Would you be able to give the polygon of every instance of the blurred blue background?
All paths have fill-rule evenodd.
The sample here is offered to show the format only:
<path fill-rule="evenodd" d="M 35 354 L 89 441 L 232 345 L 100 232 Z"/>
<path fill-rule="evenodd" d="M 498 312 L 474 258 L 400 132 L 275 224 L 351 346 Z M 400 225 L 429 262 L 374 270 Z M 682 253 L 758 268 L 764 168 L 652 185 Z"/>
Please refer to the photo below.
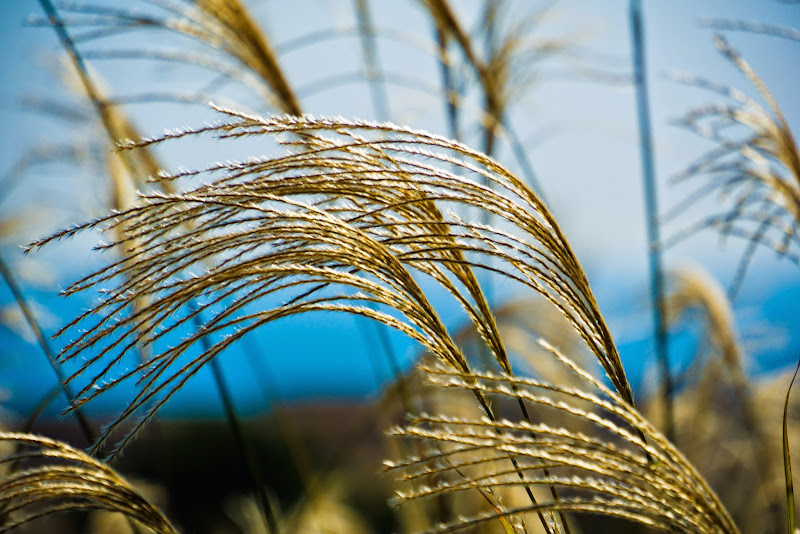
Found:
<path fill-rule="evenodd" d="M 621 352 L 629 377 L 637 388 L 647 387 L 646 370 L 654 364 L 647 286 L 647 258 L 634 92 L 626 77 L 631 73 L 628 2 L 557 1 L 531 35 L 543 38 L 558 36 L 575 41 L 576 56 L 547 60 L 507 114 L 524 145 L 551 208 L 584 267 Z M 800 27 L 800 6 L 777 1 L 643 1 L 658 185 L 662 213 L 678 203 L 692 188 L 669 185 L 669 177 L 686 167 L 712 146 L 670 123 L 690 109 L 719 99 L 701 89 L 682 85 L 666 74 L 673 69 L 695 74 L 757 94 L 754 88 L 715 48 L 703 18 L 725 18 Z M 376 365 L 367 352 L 376 348 L 374 333 L 349 316 L 327 314 L 289 319 L 269 326 L 222 356 L 224 372 L 234 386 L 236 408 L 249 415 L 266 410 L 270 402 L 371 398 L 393 377 L 386 365 Z M 34 302 L 50 334 L 91 305 L 92 295 L 63 299 L 56 292 L 105 260 L 92 248 L 99 236 L 90 233 L 23 258 L 19 245 L 103 212 L 105 193 L 93 172 L 58 162 L 26 168 L 15 186 L 0 192 L 0 252 L 19 276 L 27 297 Z M 363 68 L 359 36 L 347 31 L 356 25 L 352 3 L 339 0 L 261 1 L 247 3 L 281 54 L 279 58 L 307 113 L 376 119 L 367 84 L 356 76 Z M 0 72 L 4 73 L 0 96 L 0 176 L 13 175 L 34 147 L 62 143 L 88 133 L 30 107 L 38 99 L 63 103 L 67 110 L 82 110 L 57 74 L 64 55 L 51 29 L 24 24 L 30 16 L 40 17 L 37 2 L 3 2 L 0 6 Z M 445 109 L 437 95 L 439 77 L 430 24 L 418 3 L 399 1 L 370 2 L 381 63 L 388 77 L 392 121 L 446 135 Z M 734 309 L 751 370 L 760 374 L 776 372 L 794 363 L 800 348 L 800 320 L 796 310 L 800 288 L 800 270 L 788 260 L 762 249 L 756 256 Z M 6 320 L 0 331 L 0 406 L 12 417 L 25 417 L 53 386 L 56 377 L 24 326 L 15 327 L 15 304 L 7 287 L 0 283 L 0 303 Z M 769 86 L 791 125 L 800 124 L 800 102 L 796 97 L 800 43 L 761 35 L 727 31 L 726 35 Z M 177 83 L 192 85 L 196 71 L 150 61 L 92 61 L 113 95 L 127 95 Z M 702 232 L 665 251 L 667 267 L 700 263 L 724 285 L 729 284 L 745 244 L 734 239 L 723 242 L 713 231 Z M 215 119 L 205 107 L 131 104 L 126 108 L 144 135 Z M 164 415 L 175 417 L 215 417 L 222 413 L 209 371 L 203 370 L 166 407 Z M 664 227 L 668 236 L 720 207 L 713 197 Z M 89 413 L 112 414 L 125 404 L 126 392 L 121 390 L 91 405 Z M 172 169 L 197 156 L 197 146 L 175 146 L 162 156 Z M 421 350 L 400 334 L 391 333 L 391 344 L 406 366 Z M 454 2 L 471 29 L 478 26 L 481 10 L 479 1 Z M 692 339 L 678 336 L 671 348 L 676 367 L 692 352 Z M 86 51 L 141 43 L 142 34 L 125 36 L 111 45 L 102 39 L 84 46 Z M 229 154 L 210 142 L 200 151 L 207 162 L 259 154 Z M 450 328 L 457 329 L 464 319 L 445 302 L 441 314 Z M 297 38 L 335 29 L 333 38 L 296 47 Z M 514 171 L 520 172 L 506 144 L 500 143 L 496 157 Z M 474 125 L 465 129 L 466 142 L 480 147 L 480 132 Z M 510 16 L 531 10 L 530 2 L 511 2 Z M 243 364 L 247 353 L 261 355 L 255 368 Z M 497 282 L 495 301 L 509 297 L 501 282 Z M 398 40 L 396 35 L 424 44 L 419 48 Z M 46 412 L 52 416 L 61 411 L 57 401 Z M 155 38 L 147 46 L 171 45 Z M 255 144 L 244 150 L 264 150 Z"/>

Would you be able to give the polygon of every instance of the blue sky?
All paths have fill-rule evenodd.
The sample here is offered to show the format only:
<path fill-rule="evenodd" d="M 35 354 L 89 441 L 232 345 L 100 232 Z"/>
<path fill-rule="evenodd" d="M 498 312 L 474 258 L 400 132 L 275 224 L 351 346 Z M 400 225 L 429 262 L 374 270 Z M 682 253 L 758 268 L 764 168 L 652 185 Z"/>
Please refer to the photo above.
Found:
<path fill-rule="evenodd" d="M 579 60 L 547 63 L 537 81 L 515 101 L 508 115 L 524 143 L 552 209 L 587 272 L 635 382 L 651 355 L 646 297 L 646 245 L 634 98 L 631 86 L 588 80 L 577 74 L 587 67 L 624 75 L 630 71 L 627 1 L 558 1 L 535 35 L 568 36 L 579 44 Z M 704 91 L 677 83 L 666 74 L 673 69 L 696 74 L 755 93 L 745 78 L 717 52 L 712 42 L 713 32 L 699 24 L 700 18 L 730 18 L 800 27 L 800 7 L 781 2 L 644 0 L 645 26 L 660 203 L 663 212 L 686 195 L 687 189 L 668 185 L 669 177 L 684 168 L 710 146 L 669 123 L 691 108 L 717 99 Z M 27 259 L 20 258 L 16 245 L 102 212 L 105 194 L 97 177 L 68 165 L 47 165 L 26 171 L 24 185 L 0 195 L 0 217 L 23 216 L 23 227 L 0 245 L 3 254 L 22 274 L 29 295 L 48 311 L 50 332 L 90 304 L 90 299 L 65 301 L 54 293 L 103 259 L 90 250 L 97 237 L 90 234 Z M 298 89 L 306 112 L 375 119 L 366 84 L 335 84 L 329 80 L 361 68 L 360 44 L 356 38 L 343 37 L 297 49 L 281 48 L 299 36 L 321 30 L 353 27 L 353 3 L 340 0 L 253 1 L 252 11 L 278 48 L 290 82 Z M 263 360 L 283 397 L 300 399 L 368 395 L 375 391 L 375 374 L 365 350 L 363 334 L 352 317 L 304 317 L 271 326 L 250 342 L 269 355 Z M 27 15 L 40 15 L 37 2 L 3 2 L 0 8 L 0 66 L 5 74 L 0 90 L 0 175 L 8 174 L 24 153 L 37 144 L 62 142 L 75 135 L 66 125 L 20 106 L 21 97 L 44 97 L 69 104 L 75 100 L 52 73 L 62 55 L 51 29 L 24 26 Z M 382 65 L 390 72 L 413 77 L 418 88 L 390 85 L 392 120 L 444 134 L 446 130 L 441 102 L 423 90 L 439 83 L 436 61 L 425 51 L 388 37 L 400 33 L 430 45 L 430 27 L 417 3 L 398 1 L 370 2 L 376 27 L 386 32 L 377 42 Z M 762 250 L 751 269 L 736 309 L 743 337 L 766 328 L 774 342 L 755 349 L 753 357 L 770 369 L 786 365 L 800 347 L 793 305 L 798 289 L 798 267 Z M 800 104 L 795 97 L 799 42 L 729 31 L 726 36 L 767 83 L 791 124 L 800 124 Z M 24 413 L 53 382 L 38 348 L 5 329 L 0 329 L 0 390 L 6 391 L 11 412 Z M 104 61 L 93 64 L 113 94 L 134 94 L 152 86 L 192 85 L 200 75 L 192 70 L 141 61 Z M 734 240 L 723 245 L 715 233 L 702 233 L 667 251 L 666 265 L 701 264 L 727 285 L 743 246 Z M 205 108 L 131 104 L 128 109 L 145 135 L 156 135 L 164 129 L 198 124 L 213 117 Z M 218 413 L 209 376 L 199 375 L 170 407 L 172 414 Z M 257 410 L 265 401 L 254 377 L 239 371 L 243 353 L 225 354 L 225 370 L 237 384 L 237 404 Z M 137 46 L 144 32 L 86 45 L 86 51 Z M 666 229 L 667 234 L 716 208 L 713 198 Z M 471 28 L 479 18 L 478 1 L 454 2 Z M 177 147 L 164 156 L 169 165 L 178 166 L 196 156 L 189 148 Z M 400 335 L 391 336 L 404 361 L 412 361 L 418 349 Z M 202 152 L 209 160 L 242 157 L 207 145 Z M 496 157 L 516 171 L 510 152 L 502 145 Z M 172 46 L 172 40 L 147 37 L 146 47 Z M 9 291 L 0 286 L 0 305 L 12 306 Z M 512 3 L 511 14 L 523 13 L 529 2 Z M 390 376 L 386 368 L 376 370 L 385 380 Z M 466 141 L 479 142 L 474 129 Z M 252 97 L 244 96 L 245 106 L 253 103 Z"/>

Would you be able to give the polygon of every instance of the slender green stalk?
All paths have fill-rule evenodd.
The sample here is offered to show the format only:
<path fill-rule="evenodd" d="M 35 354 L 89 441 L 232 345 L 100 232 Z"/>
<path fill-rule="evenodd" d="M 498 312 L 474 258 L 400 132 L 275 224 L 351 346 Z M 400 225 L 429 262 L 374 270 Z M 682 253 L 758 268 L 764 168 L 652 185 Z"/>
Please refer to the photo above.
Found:
<path fill-rule="evenodd" d="M 66 378 L 60 368 L 54 351 L 49 343 L 25 298 L 11 270 L 0 256 L 0 273 L 11 291 L 26 321 L 32 330 L 39 345 L 46 356 L 50 365 L 54 372 L 67 401 L 68 405 L 72 405 L 75 398 L 70 389 Z M 74 415 L 85 437 L 89 444 L 93 443 L 95 439 L 94 433 L 88 420 L 79 408 L 75 408 Z"/>
<path fill-rule="evenodd" d="M 789 401 L 791 390 L 800 369 L 800 358 L 786 394 L 784 405 L 782 427 L 782 439 L 783 457 L 785 480 L 785 488 L 787 507 L 786 511 L 787 523 L 787 534 L 794 534 L 796 529 L 795 508 L 795 503 L 791 462 L 789 446 L 788 431 L 788 417 Z"/>
<path fill-rule="evenodd" d="M 668 341 L 664 308 L 664 284 L 658 215 L 657 190 L 655 179 L 651 126 L 645 63 L 643 26 L 640 0 L 630 0 L 630 14 L 634 79 L 636 88 L 637 112 L 647 219 L 648 251 L 650 271 L 650 286 L 656 354 L 660 369 L 663 401 L 663 414 L 665 433 L 668 439 L 673 440 L 675 436 L 672 394 L 673 387 L 670 371 Z"/>

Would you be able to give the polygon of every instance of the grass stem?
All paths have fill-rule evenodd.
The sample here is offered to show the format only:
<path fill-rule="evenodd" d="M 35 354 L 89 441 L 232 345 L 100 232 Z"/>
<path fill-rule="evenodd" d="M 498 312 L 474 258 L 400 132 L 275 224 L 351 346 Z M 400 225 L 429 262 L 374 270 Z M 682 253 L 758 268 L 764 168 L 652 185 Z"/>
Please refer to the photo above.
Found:
<path fill-rule="evenodd" d="M 391 116 L 388 97 L 378 57 L 377 46 L 375 40 L 375 32 L 370 13 L 367 0 L 355 0 L 356 10 L 365 70 L 365 75 L 370 89 L 372 102 L 376 115 L 376 119 L 382 122 L 389 121 Z"/>
<path fill-rule="evenodd" d="M 19 286 L 11 270 L 0 256 L 0 273 L 11 291 L 26 321 L 32 330 L 39 345 L 46 356 L 50 365 L 54 372 L 67 401 L 68 405 L 72 406 L 74 397 L 70 389 L 66 379 L 58 363 L 55 352 L 49 343 L 36 319 L 34 314 Z M 86 417 L 82 411 L 76 407 L 73 413 L 88 443 L 92 444 L 95 440 L 94 432 Z"/>
<path fill-rule="evenodd" d="M 210 362 L 215 384 L 222 402 L 230 429 L 240 454 L 246 466 L 246 470 L 257 498 L 269 532 L 279 532 L 274 514 L 254 456 L 245 439 L 242 427 L 233 405 L 231 394 L 218 361 L 215 359 Z"/>
<path fill-rule="evenodd" d="M 436 19 L 435 22 L 435 37 L 437 45 L 438 59 L 444 95 L 444 100 L 448 126 L 448 136 L 457 141 L 461 142 L 462 140 L 459 123 L 459 109 L 460 93 L 457 88 L 451 62 L 448 51 L 448 43 L 446 31 Z"/>
<path fill-rule="evenodd" d="M 210 365 L 216 388 L 222 402 L 228 424 L 240 456 L 244 463 L 246 472 L 260 508 L 269 533 L 275 533 L 279 532 L 276 519 L 273 513 L 272 507 L 267 494 L 265 485 L 262 480 L 256 459 L 246 441 L 241 423 L 236 413 L 233 403 L 232 396 L 225 380 L 222 369 L 217 359 L 212 359 Z M 199 312 L 193 316 L 194 327 L 199 331 L 203 327 Z M 211 348 L 211 344 L 205 335 L 200 340 L 204 352 L 208 352 Z M 193 313 L 196 307 L 193 305 L 189 307 Z"/>
<path fill-rule="evenodd" d="M 388 121 L 391 117 L 388 97 L 382 74 L 375 41 L 375 32 L 370 13 L 367 0 L 355 0 L 356 12 L 361 42 L 366 77 L 370 88 L 372 105 L 377 121 Z M 412 405 L 410 395 L 396 354 L 389 338 L 388 327 L 373 321 L 369 321 L 378 339 L 379 344 L 385 356 L 393 377 L 397 384 L 399 396 L 405 410 L 410 412 Z M 377 362 L 371 347 L 368 335 L 362 319 L 356 319 L 356 323 L 360 328 L 374 369 L 377 369 Z M 368 306 L 374 309 L 374 305 L 370 302 Z"/>
<path fill-rule="evenodd" d="M 258 385 L 265 403 L 265 409 L 272 417 L 287 448 L 303 487 L 303 491 L 310 501 L 317 495 L 313 493 L 315 473 L 309 449 L 298 426 L 293 418 L 286 415 L 282 409 L 283 401 L 278 384 L 266 361 L 267 355 L 263 354 L 263 350 L 257 345 L 253 338 L 244 338 L 246 355 L 257 380 Z"/>
<path fill-rule="evenodd" d="M 630 15 L 634 80 L 636 90 L 637 112 L 647 223 L 648 249 L 653 326 L 654 330 L 656 355 L 660 370 L 665 434 L 670 441 L 675 439 L 674 412 L 672 397 L 673 389 L 670 370 L 668 341 L 664 308 L 664 283 L 658 215 L 657 190 L 653 157 L 652 134 L 645 63 L 642 10 L 639 0 L 630 0 Z"/>
<path fill-rule="evenodd" d="M 788 421 L 789 401 L 791 390 L 800 369 L 800 358 L 799 360 L 786 394 L 783 411 L 782 432 L 782 439 L 783 459 L 785 479 L 785 491 L 787 506 L 786 513 L 788 534 L 795 534 L 796 527 L 795 510 L 795 503 L 791 462 L 790 454 L 788 432 L 789 434 Z"/>

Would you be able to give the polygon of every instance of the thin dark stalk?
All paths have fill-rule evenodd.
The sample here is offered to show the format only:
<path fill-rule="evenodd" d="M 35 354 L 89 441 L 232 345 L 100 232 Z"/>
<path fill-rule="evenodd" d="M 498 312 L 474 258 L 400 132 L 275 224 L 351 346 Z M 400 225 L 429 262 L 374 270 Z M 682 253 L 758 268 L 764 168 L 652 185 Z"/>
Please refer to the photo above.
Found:
<path fill-rule="evenodd" d="M 379 63 L 374 28 L 368 6 L 367 0 L 355 0 L 356 13 L 364 63 L 364 72 L 370 89 L 372 106 L 377 120 L 384 122 L 390 120 L 391 116 L 388 96 L 386 89 L 385 77 Z M 407 377 L 403 372 L 388 333 L 388 326 L 369 320 L 370 326 L 365 325 L 363 318 L 356 318 L 356 324 L 360 331 L 368 352 L 369 361 L 375 373 L 376 383 L 380 388 L 381 382 L 379 371 L 378 351 L 371 348 L 374 339 L 370 334 L 369 330 L 373 331 L 390 370 L 404 413 L 409 414 L 413 412 L 413 402 L 408 386 Z M 375 308 L 374 303 L 368 303 L 369 308 Z M 438 503 L 442 502 L 437 498 Z"/>
<path fill-rule="evenodd" d="M 484 125 L 484 145 L 483 152 L 489 156 L 493 156 L 495 141 L 502 114 L 501 98 L 499 94 L 502 89 L 498 84 L 498 80 L 487 67 L 487 73 L 482 82 L 484 93 L 485 118 Z M 496 53 L 496 30 L 499 7 L 498 0 L 486 0 L 485 16 L 485 32 L 484 36 L 485 56 L 491 62 Z"/>
<path fill-rule="evenodd" d="M 27 322 L 34 333 L 38 343 L 45 354 L 57 378 L 59 384 L 48 393 L 25 422 L 22 431 L 27 432 L 45 409 L 55 397 L 59 389 L 64 393 L 69 406 L 72 406 L 74 397 L 59 366 L 54 352 L 37 321 L 13 275 L 4 260 L 0 256 L 0 272 L 9 287 Z M 88 420 L 80 408 L 74 406 L 73 413 L 88 444 L 94 443 L 96 438 Z M 127 522 L 136 534 L 141 532 L 137 524 L 128 517 Z M 16 462 L 11 466 L 11 470 L 16 469 Z"/>
<path fill-rule="evenodd" d="M 356 11 L 365 69 L 365 73 L 371 93 L 372 104 L 377 120 L 384 122 L 390 120 L 390 110 L 388 97 L 377 53 L 374 29 L 367 0 L 355 0 Z M 412 405 L 406 382 L 387 332 L 388 326 L 369 321 L 372 325 L 380 346 L 385 356 L 398 388 L 399 396 L 404 408 L 408 412 L 412 410 Z M 368 335 L 361 319 L 357 318 L 356 322 L 361 329 L 373 367 L 377 370 L 377 363 L 373 357 L 374 351 L 370 350 Z M 370 303 L 370 308 L 375 306 Z"/>
<path fill-rule="evenodd" d="M 443 66 L 443 76 L 446 76 L 445 83 L 447 88 L 449 67 L 442 53 L 446 51 L 445 29 L 452 34 L 461 47 L 466 58 L 476 71 L 484 91 L 487 118 L 488 122 L 485 127 L 485 153 L 490 156 L 498 126 L 501 126 L 502 113 L 497 99 L 497 95 L 486 64 L 479 59 L 472 48 L 469 37 L 464 31 L 446 0 L 436 0 L 429 3 L 437 28 L 437 39 L 440 49 L 440 62 Z M 493 53 L 494 39 L 493 19 L 498 4 L 490 0 L 487 10 L 490 19 L 487 31 L 487 47 Z M 487 416 L 491 419 L 495 419 L 492 409 L 478 391 L 473 391 Z M 491 302 L 491 277 L 484 280 L 483 291 L 486 296 L 487 303 Z M 563 512 L 558 512 L 560 521 L 566 533 L 570 532 L 569 524 Z M 546 532 L 551 533 L 550 526 L 540 510 L 538 516 Z M 509 459 L 522 480 L 522 472 L 515 458 L 510 454 Z M 537 502 L 529 486 L 525 485 L 525 491 L 534 506 Z M 483 224 L 491 224 L 490 215 L 486 212 L 482 212 Z M 558 502 L 558 496 L 555 488 L 551 486 L 552 497 Z M 528 416 L 526 408 L 520 402 L 520 407 L 524 415 Z M 450 98 L 446 98 L 449 105 L 456 105 Z M 485 185 L 492 187 L 488 180 Z"/>
<path fill-rule="evenodd" d="M 265 410 L 273 416 L 292 459 L 303 487 L 304 492 L 312 501 L 313 497 L 311 492 L 314 487 L 314 475 L 310 452 L 297 425 L 292 418 L 284 416 L 281 409 L 282 400 L 277 383 L 265 361 L 265 356 L 261 355 L 262 350 L 256 344 L 252 338 L 245 337 L 245 353 L 253 370 L 266 405 Z"/>
<path fill-rule="evenodd" d="M 487 74 L 481 78 L 484 95 L 485 118 L 483 122 L 484 134 L 483 151 L 487 156 L 493 157 L 495 141 L 502 111 L 499 93 L 502 89 L 496 76 L 492 76 L 490 70 L 486 67 Z M 496 53 L 496 29 L 499 4 L 497 0 L 487 0 L 484 14 L 485 24 L 484 44 L 485 48 L 485 56 L 490 62 Z M 492 276 L 490 271 L 484 281 L 484 290 L 488 304 L 492 306 L 494 289 Z M 492 216 L 490 212 L 481 209 L 481 223 L 487 226 L 492 225 Z M 484 185 L 491 188 L 492 186 L 487 176 L 484 180 Z M 491 268 L 491 258 L 487 258 L 487 262 Z"/>
<path fill-rule="evenodd" d="M 492 422 L 496 422 L 497 418 L 487 399 L 480 390 L 476 389 L 471 390 L 475 396 L 487 418 Z M 521 468 L 514 454 L 508 453 L 507 456 L 521 481 L 524 481 L 524 476 Z M 547 534 L 553 534 L 550 524 L 545 517 L 545 512 L 541 510 L 537 510 L 537 514 L 544 529 Z M 529 499 L 534 506 L 539 506 L 529 484 L 522 484 Z M 569 534 L 570 530 L 564 514 L 560 510 L 559 515 L 564 531 Z M 521 399 L 519 405 L 522 411 L 524 417 L 528 417 L 528 413 Z M 551 486 L 555 501 L 559 502 L 555 488 Z M 544 471 L 549 475 L 548 471 L 545 467 Z"/>
<path fill-rule="evenodd" d="M 56 32 L 62 46 L 69 56 L 76 70 L 87 97 L 88 97 L 101 120 L 111 145 L 116 146 L 125 136 L 112 116 L 113 106 L 103 98 L 95 83 L 91 79 L 83 57 L 79 52 L 73 40 L 67 31 L 63 21 L 55 7 L 50 0 L 38 0 L 45 13 L 49 22 Z M 135 163 L 129 156 L 122 154 L 121 161 L 131 177 L 136 175 Z M 145 350 L 137 346 L 136 350 L 139 354 L 141 360 L 146 361 L 147 357 Z M 114 209 L 121 210 L 128 207 L 115 202 Z"/>
<path fill-rule="evenodd" d="M 52 403 L 62 390 L 59 383 L 51 388 L 39 402 L 31 414 L 25 420 L 18 430 L 21 433 L 30 433 L 35 423 L 48 406 Z M 9 462 L 7 473 L 11 473 L 17 470 L 20 460 Z M 0 524 L 2 524 L 2 516 L 7 506 L 7 503 L 0 503 Z"/>
<path fill-rule="evenodd" d="M 216 388 L 222 402 L 228 424 L 240 456 L 244 463 L 247 474 L 269 532 L 278 532 L 277 522 L 266 492 L 266 487 L 262 480 L 256 459 L 246 441 L 242 427 L 234 407 L 231 394 L 224 377 L 222 369 L 217 359 L 212 359 L 210 365 Z M 193 320 L 195 328 L 199 331 L 203 327 L 199 313 L 193 313 Z M 203 336 L 200 340 L 204 352 L 209 352 L 212 347 L 207 337 Z M 189 308 L 195 308 L 191 304 Z"/>
<path fill-rule="evenodd" d="M 794 383 L 800 370 L 800 359 L 799 359 L 791 381 L 786 394 L 784 405 L 782 421 L 782 444 L 783 460 L 785 480 L 785 493 L 787 506 L 786 510 L 787 526 L 787 533 L 794 533 L 796 528 L 795 507 L 795 502 L 789 442 L 788 416 L 790 395 Z"/>
<path fill-rule="evenodd" d="M 407 377 L 403 372 L 399 360 L 389 337 L 389 327 L 371 320 L 368 320 L 372 326 L 372 330 L 378 339 L 378 344 L 386 359 L 391 374 L 395 383 L 400 401 L 406 413 L 413 413 L 413 404 L 407 381 Z M 372 355 L 376 353 L 371 347 L 372 343 L 363 318 L 356 318 L 356 323 L 361 331 L 366 347 L 370 356 L 370 361 L 376 372 L 376 382 L 380 387 L 380 378 L 377 373 L 378 366 L 377 359 Z M 375 305 L 369 302 L 368 306 L 374 309 Z"/>
<path fill-rule="evenodd" d="M 459 93 L 456 88 L 451 64 L 448 52 L 447 40 L 445 31 L 436 20 L 435 32 L 442 85 L 445 97 L 444 99 L 448 125 L 449 129 L 448 136 L 457 141 L 462 141 L 459 123 Z"/>
<path fill-rule="evenodd" d="M 370 87 L 373 107 L 376 117 L 380 121 L 386 121 L 390 119 L 390 110 L 384 81 L 377 54 L 374 30 L 368 6 L 367 0 L 356 0 L 356 10 L 365 66 L 365 73 Z M 405 375 L 402 371 L 399 361 L 389 338 L 387 326 L 371 321 L 372 327 L 396 384 L 400 400 L 406 413 L 411 413 L 413 406 Z M 377 370 L 377 363 L 370 348 L 369 336 L 362 320 L 357 318 L 356 321 L 360 328 L 368 350 L 373 367 Z M 375 306 L 370 303 L 370 308 Z"/>
<path fill-rule="evenodd" d="M 735 31 L 739 31 L 778 37 L 796 41 L 800 41 L 800 31 L 794 28 L 748 21 L 725 19 L 701 19 L 700 23 L 702 26 L 716 30 Z"/>
<path fill-rule="evenodd" d="M 675 439 L 672 377 L 670 371 L 668 341 L 664 308 L 664 282 L 658 214 L 657 191 L 654 166 L 650 112 L 649 108 L 641 8 L 639 0 L 631 0 L 630 11 L 634 81 L 636 89 L 637 112 L 647 219 L 648 248 L 653 325 L 655 338 L 656 357 L 660 367 L 665 435 L 671 441 Z"/>
<path fill-rule="evenodd" d="M 760 223 L 749 242 L 738 265 L 733 279 L 728 289 L 728 297 L 732 304 L 738 294 L 744 280 L 745 275 L 759 245 L 765 235 L 771 227 L 771 218 L 767 218 Z M 762 202 L 763 211 L 768 211 L 769 205 L 769 201 L 766 200 Z"/>
<path fill-rule="evenodd" d="M 45 336 L 12 273 L 4 260 L 0 256 L 0 273 L 6 282 L 23 314 L 26 321 L 32 330 L 40 347 L 46 356 L 50 365 L 54 372 L 67 401 L 68 405 L 72 406 L 74 397 L 70 389 L 65 376 L 60 368 L 54 351 Z M 87 419 L 81 410 L 76 407 L 73 412 L 78 423 L 88 443 L 94 443 L 95 439 L 94 433 Z"/>
<path fill-rule="evenodd" d="M 63 48 L 69 56 L 77 72 L 85 92 L 103 123 L 106 132 L 112 145 L 115 146 L 122 138 L 111 116 L 109 105 L 101 96 L 90 76 L 84 60 L 66 29 L 62 19 L 58 14 L 54 5 L 50 0 L 38 0 L 46 15 L 51 26 L 56 32 Z M 121 159 L 129 171 L 133 171 L 133 165 L 126 156 Z"/>
<path fill-rule="evenodd" d="M 548 201 L 547 197 L 520 139 L 510 122 L 505 117 L 501 117 L 500 122 L 508 138 L 509 145 L 524 177 L 526 182 L 537 195 L 542 202 L 552 211 L 551 205 Z"/>
<path fill-rule="evenodd" d="M 377 46 L 375 40 L 375 33 L 370 14 L 367 0 L 355 0 L 359 31 L 365 66 L 365 74 L 370 88 L 372 101 L 376 114 L 376 120 L 384 122 L 390 119 L 390 113 L 389 101 L 377 53 Z"/>
<path fill-rule="evenodd" d="M 57 384 L 50 389 L 42 398 L 38 403 L 34 409 L 28 416 L 18 430 L 21 433 L 31 433 L 36 422 L 41 416 L 47 408 L 56 398 L 61 390 L 60 384 Z"/>
<path fill-rule="evenodd" d="M 40 0 L 40 4 L 45 12 L 51 25 L 55 30 L 63 47 L 67 52 L 77 71 L 85 91 L 102 121 L 106 132 L 113 146 L 120 141 L 121 136 L 111 115 L 109 104 L 101 96 L 90 77 L 84 60 L 66 29 L 54 6 L 50 0 Z M 240 424 L 234 410 L 229 391 L 221 371 L 216 361 L 212 361 L 212 370 L 219 393 L 222 400 L 227 419 L 237 445 L 244 461 L 255 492 L 259 499 L 266 522 L 272 532 L 275 532 L 276 522 L 263 485 L 260 482 L 258 473 L 254 466 L 254 461 L 246 446 Z M 121 159 L 133 176 L 135 166 L 126 156 Z M 205 337 L 201 339 L 206 349 L 210 347 Z M 299 107 L 293 110 L 290 105 L 290 111 L 299 113 Z"/>
<path fill-rule="evenodd" d="M 113 106 L 101 96 L 100 92 L 90 76 L 83 57 L 79 52 L 74 41 L 69 34 L 53 3 L 49 0 L 40 0 L 40 4 L 46 15 L 49 23 L 55 30 L 62 46 L 70 58 L 80 79 L 85 92 L 102 123 L 111 145 L 115 146 L 124 136 L 118 123 L 114 119 L 112 115 Z M 120 160 L 131 177 L 137 174 L 135 161 L 124 153 Z M 149 359 L 145 348 L 137 345 L 135 349 L 143 363 Z M 115 202 L 114 208 L 120 210 L 127 207 Z M 155 165 L 155 158 L 149 157 L 145 159 L 152 165 Z M 76 408 L 76 414 L 81 417 L 80 413 Z M 94 442 L 94 438 L 89 440 L 90 444 Z"/>
<path fill-rule="evenodd" d="M 241 455 L 246 465 L 247 472 L 259 501 L 262 512 L 271 532 L 276 532 L 277 523 L 263 485 L 260 481 L 259 473 L 256 467 L 254 458 L 247 447 L 239 421 L 234 409 L 228 387 L 218 364 L 215 359 L 212 363 L 212 371 L 219 394 L 221 398 L 228 422 Z M 39 0 L 51 24 L 56 31 L 62 44 L 75 66 L 85 90 L 103 123 L 112 143 L 116 144 L 121 137 L 111 117 L 108 103 L 100 95 L 90 77 L 84 60 L 67 31 L 53 4 L 48 0 Z M 265 77 L 279 97 L 285 112 L 295 115 L 301 115 L 302 111 L 280 70 L 273 55 L 268 53 L 265 58 L 265 62 L 270 65 L 270 71 L 277 74 Z M 133 166 L 127 159 L 122 158 L 131 172 Z M 201 339 L 207 351 L 209 347 L 207 338 Z"/>
<path fill-rule="evenodd" d="M 497 20 L 498 18 L 500 5 L 498 0 L 486 0 L 484 15 L 486 29 L 484 37 L 485 55 L 488 59 L 493 56 L 496 50 L 496 40 Z"/>
<path fill-rule="evenodd" d="M 254 456 L 245 439 L 242 427 L 234 408 L 230 392 L 218 361 L 215 359 L 210 362 L 215 384 L 221 399 L 226 414 L 226 418 L 240 454 L 245 463 L 250 482 L 260 504 L 269 532 L 278 532 L 276 520 Z M 210 350 L 210 346 L 205 349 Z"/>

